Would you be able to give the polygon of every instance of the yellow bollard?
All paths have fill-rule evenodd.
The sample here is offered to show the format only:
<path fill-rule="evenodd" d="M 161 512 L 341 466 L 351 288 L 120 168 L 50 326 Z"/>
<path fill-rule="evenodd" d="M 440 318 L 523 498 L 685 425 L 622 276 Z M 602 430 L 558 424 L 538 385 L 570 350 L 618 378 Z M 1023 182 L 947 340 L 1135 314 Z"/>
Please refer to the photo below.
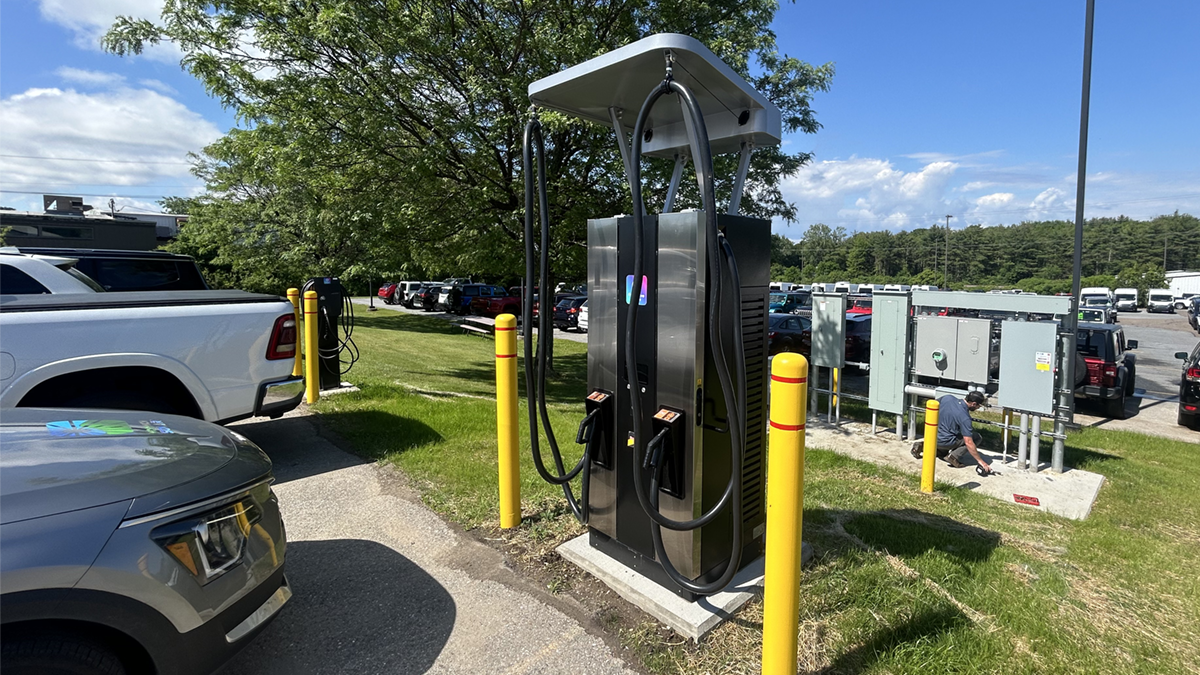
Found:
<path fill-rule="evenodd" d="M 836 392 L 840 392 L 840 368 L 832 368 L 832 372 L 831 391 Z M 835 407 L 838 405 L 838 396 L 834 393 L 832 396 L 832 406 Z"/>
<path fill-rule="evenodd" d="M 921 483 L 921 492 L 931 494 L 934 490 L 934 483 L 938 426 L 939 404 L 937 400 L 929 399 L 926 404 L 925 419 L 925 426 Z"/>
<path fill-rule="evenodd" d="M 496 318 L 495 329 L 496 382 L 497 400 L 497 426 L 499 469 L 500 523 L 502 528 L 514 528 L 520 524 L 521 516 L 520 489 L 520 473 L 518 451 L 518 423 L 516 318 L 511 314 L 501 314 Z"/>
<path fill-rule="evenodd" d="M 797 671 L 799 593 L 802 544 L 805 432 L 807 393 L 808 360 L 799 354 L 783 353 L 775 357 L 771 365 L 770 421 L 768 457 L 763 636 L 761 672 L 765 675 L 795 675 Z"/>
<path fill-rule="evenodd" d="M 296 288 L 289 288 L 287 291 L 287 297 L 293 307 L 296 335 L 296 343 L 294 365 L 292 375 L 294 377 L 298 377 L 303 375 L 301 340 L 300 290 Z"/>
<path fill-rule="evenodd" d="M 311 290 L 304 293 L 305 336 L 306 386 L 306 402 L 311 405 L 319 400 L 318 347 L 317 292 Z"/>

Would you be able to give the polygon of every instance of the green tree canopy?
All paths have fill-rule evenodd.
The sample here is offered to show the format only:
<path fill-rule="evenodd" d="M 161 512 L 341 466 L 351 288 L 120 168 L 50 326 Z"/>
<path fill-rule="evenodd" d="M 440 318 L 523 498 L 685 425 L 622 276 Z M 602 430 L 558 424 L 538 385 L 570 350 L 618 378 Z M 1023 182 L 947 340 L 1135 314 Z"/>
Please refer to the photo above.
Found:
<path fill-rule="evenodd" d="M 698 38 L 780 107 L 786 132 L 814 132 L 820 127 L 810 106 L 813 93 L 828 89 L 834 67 L 811 65 L 779 53 L 770 25 L 778 6 L 776 0 L 654 1 L 448 0 L 436 3 L 407 0 L 237 0 L 167 0 L 161 18 L 121 17 L 104 38 L 105 47 L 116 54 L 138 54 L 149 44 L 170 40 L 183 51 L 182 65 L 238 116 L 242 127 L 206 149 L 196 169 L 210 193 L 190 205 L 189 234 L 180 246 L 206 247 L 239 280 L 246 261 L 287 255 L 299 268 L 333 273 L 352 268 L 366 275 L 409 270 L 513 276 L 521 270 L 523 205 L 522 132 L 528 113 L 527 86 L 533 81 L 653 33 L 681 32 Z M 632 211 L 612 130 L 544 111 L 554 260 L 563 278 L 583 278 L 586 219 Z M 810 160 L 808 153 L 761 147 L 754 155 L 741 205 L 744 214 L 791 219 L 796 212 L 779 191 L 780 180 Z M 647 160 L 644 191 L 647 204 L 663 203 L 670 171 L 668 160 Z M 729 199 L 736 156 L 716 157 L 717 200 Z M 678 203 L 683 207 L 699 205 L 695 182 L 684 181 Z"/>

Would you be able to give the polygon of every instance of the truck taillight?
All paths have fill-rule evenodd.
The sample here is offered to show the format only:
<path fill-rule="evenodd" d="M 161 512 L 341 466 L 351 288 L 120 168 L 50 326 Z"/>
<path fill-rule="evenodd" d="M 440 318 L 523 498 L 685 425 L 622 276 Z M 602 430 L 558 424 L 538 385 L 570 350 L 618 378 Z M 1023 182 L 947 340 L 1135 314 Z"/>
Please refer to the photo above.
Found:
<path fill-rule="evenodd" d="M 297 334 L 295 317 L 289 313 L 276 319 L 266 354 L 268 360 L 292 359 L 295 355 Z"/>

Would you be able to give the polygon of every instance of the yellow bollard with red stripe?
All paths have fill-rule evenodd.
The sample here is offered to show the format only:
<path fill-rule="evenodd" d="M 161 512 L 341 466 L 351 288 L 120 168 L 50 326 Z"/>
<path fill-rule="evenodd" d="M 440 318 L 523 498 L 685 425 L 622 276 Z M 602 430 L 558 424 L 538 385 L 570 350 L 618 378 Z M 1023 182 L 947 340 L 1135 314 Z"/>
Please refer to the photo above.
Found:
<path fill-rule="evenodd" d="M 519 451 L 518 437 L 517 360 L 516 319 L 513 314 L 501 314 L 495 320 L 495 335 L 498 451 L 499 470 L 500 524 L 504 529 L 517 527 L 521 520 Z"/>
<path fill-rule="evenodd" d="M 296 340 L 294 363 L 292 374 L 293 377 L 298 377 L 303 375 L 302 355 L 301 344 L 301 332 L 300 291 L 296 288 L 289 288 L 287 291 L 287 297 L 293 306 Z"/>
<path fill-rule="evenodd" d="M 765 675 L 795 675 L 797 671 L 800 572 L 802 548 L 805 431 L 807 399 L 808 360 L 799 354 L 782 353 L 774 357 L 771 368 L 770 419 L 767 485 L 763 636 L 761 672 Z"/>
<path fill-rule="evenodd" d="M 306 395 L 306 402 L 310 405 L 319 400 L 318 344 L 317 297 L 317 291 L 310 290 L 304 293 L 305 359 L 306 371 L 305 375 Z"/>
<path fill-rule="evenodd" d="M 921 486 L 921 492 L 931 494 L 934 490 L 934 482 L 936 458 L 937 438 L 939 410 L 940 405 L 937 400 L 930 399 L 926 404 Z"/>

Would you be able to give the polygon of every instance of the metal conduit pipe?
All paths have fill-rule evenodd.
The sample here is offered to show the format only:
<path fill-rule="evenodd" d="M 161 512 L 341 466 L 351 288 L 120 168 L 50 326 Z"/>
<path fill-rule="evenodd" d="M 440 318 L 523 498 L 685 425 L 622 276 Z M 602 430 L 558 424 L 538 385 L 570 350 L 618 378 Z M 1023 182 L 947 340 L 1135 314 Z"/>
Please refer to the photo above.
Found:
<path fill-rule="evenodd" d="M 1042 416 L 1034 416 L 1033 420 L 1032 441 L 1030 453 L 1030 470 L 1035 473 L 1039 471 L 1040 458 L 1041 426 Z"/>
<path fill-rule="evenodd" d="M 1018 449 L 1017 466 L 1018 470 L 1025 470 L 1027 465 L 1028 443 L 1028 437 L 1029 417 L 1028 413 L 1022 413 L 1021 416 L 1019 436 Z"/>

